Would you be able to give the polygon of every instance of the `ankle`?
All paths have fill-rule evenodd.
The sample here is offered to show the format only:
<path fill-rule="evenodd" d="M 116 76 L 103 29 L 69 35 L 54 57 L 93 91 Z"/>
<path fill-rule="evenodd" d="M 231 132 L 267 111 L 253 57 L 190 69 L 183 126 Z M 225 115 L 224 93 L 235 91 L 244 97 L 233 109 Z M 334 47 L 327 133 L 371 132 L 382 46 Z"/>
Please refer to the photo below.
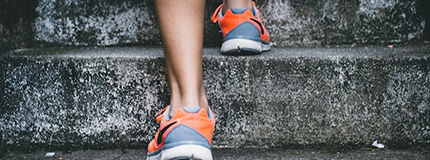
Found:
<path fill-rule="evenodd" d="M 169 115 L 172 117 L 173 117 L 178 110 L 184 107 L 200 107 L 207 111 L 209 110 L 208 107 L 208 103 L 206 97 L 201 97 L 197 99 L 187 100 L 186 99 L 173 101 L 172 100 L 170 108 L 171 107 Z"/>
<path fill-rule="evenodd" d="M 223 1 L 222 14 L 225 14 L 228 9 L 235 8 L 244 8 L 248 9 L 252 14 L 253 10 L 252 1 L 250 0 L 225 0 Z"/>

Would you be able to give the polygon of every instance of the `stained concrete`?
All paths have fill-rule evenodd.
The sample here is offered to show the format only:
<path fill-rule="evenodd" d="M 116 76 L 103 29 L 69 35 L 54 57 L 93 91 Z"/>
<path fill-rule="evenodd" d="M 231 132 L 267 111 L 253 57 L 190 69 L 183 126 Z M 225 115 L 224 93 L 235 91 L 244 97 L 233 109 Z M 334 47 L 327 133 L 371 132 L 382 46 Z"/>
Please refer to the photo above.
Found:
<path fill-rule="evenodd" d="M 257 160 L 264 160 L 269 159 L 273 160 L 284 159 L 288 160 L 295 159 L 314 159 L 318 160 L 325 159 L 364 159 L 369 160 L 376 159 L 374 160 L 387 159 L 401 159 L 422 160 L 430 158 L 430 153 L 428 149 L 415 148 L 404 150 L 393 150 L 389 149 L 385 150 L 381 150 L 369 148 L 365 148 L 354 150 L 341 151 L 331 150 L 301 149 L 255 149 L 244 148 L 240 149 L 213 149 L 213 158 L 216 160 L 246 160 L 250 159 Z M 60 158 L 67 159 L 81 160 L 92 159 L 115 160 L 138 160 L 145 159 L 146 155 L 146 150 L 142 149 L 119 149 L 115 150 L 89 150 L 67 151 L 58 151 L 54 150 L 46 151 L 20 152 L 9 152 L 0 157 L 1 158 L 6 160 L 23 159 L 34 159 L 57 160 Z M 56 154 L 50 157 L 45 156 L 48 152 Z"/>
<path fill-rule="evenodd" d="M 357 147 L 377 140 L 391 146 L 398 147 L 430 144 L 430 52 L 428 44 L 414 46 L 396 46 L 390 49 L 383 46 L 361 46 L 273 48 L 270 52 L 257 56 L 245 56 L 239 57 L 221 56 L 218 48 L 204 48 L 204 79 L 211 107 L 216 115 L 216 127 L 214 137 L 214 147 L 259 147 L 301 146 L 332 147 L 336 146 Z M 167 76 L 161 47 L 121 47 L 119 48 L 91 48 L 75 49 L 54 48 L 21 52 L 0 56 L 0 63 L 0 116 L 1 147 L 35 148 L 48 146 L 65 147 L 114 148 L 128 146 L 145 146 L 153 137 L 157 129 L 154 114 L 169 104 Z"/>
<path fill-rule="evenodd" d="M 36 1 L 21 0 L 1 2 L 0 13 L 0 51 L 8 50 L 15 48 L 28 48 L 28 46 L 56 46 L 60 45 L 99 46 L 149 44 L 161 44 L 161 39 L 154 7 L 153 0 L 130 0 L 126 1 L 106 0 L 101 1 L 87 0 L 40 0 Z M 400 43 L 424 40 L 425 35 L 424 31 L 426 26 L 428 31 L 428 14 L 426 19 L 426 1 L 422 0 L 403 1 L 399 0 L 355 0 L 349 1 L 329 0 L 255 0 L 256 3 L 262 14 L 263 22 L 270 33 L 273 44 L 279 46 L 304 45 L 351 44 Z M 207 1 L 205 16 L 205 26 L 204 39 L 206 45 L 219 46 L 221 41 L 218 25 L 210 23 L 209 18 L 212 13 L 220 3 L 220 1 Z"/>
<path fill-rule="evenodd" d="M 34 44 L 34 34 L 33 27 L 34 21 L 37 16 L 36 8 L 39 2 L 35 0 L 2 0 L 0 3 L 0 53 L 18 48 L 27 47 Z"/>
<path fill-rule="evenodd" d="M 263 16 L 263 22 L 268 30 L 274 43 L 280 46 L 293 45 L 340 44 L 394 43 L 405 42 L 422 39 L 425 26 L 424 8 L 420 8 L 421 1 L 415 0 L 410 1 L 388 0 L 357 0 L 351 1 L 329 0 L 324 1 L 318 0 L 265 0 L 256 2 Z M 153 0 L 143 1 L 139 0 L 122 2 L 116 1 L 95 1 L 85 0 L 75 1 L 69 0 L 61 1 L 41 0 L 36 10 L 40 16 L 36 18 L 34 27 L 36 34 L 35 39 L 39 41 L 54 43 L 74 45 L 111 45 L 141 43 L 159 43 L 160 39 L 156 19 Z M 210 23 L 209 18 L 218 5 L 219 1 L 207 1 L 205 28 L 205 42 L 209 44 L 215 44 L 220 42 L 220 36 L 217 31 L 219 26 Z"/>

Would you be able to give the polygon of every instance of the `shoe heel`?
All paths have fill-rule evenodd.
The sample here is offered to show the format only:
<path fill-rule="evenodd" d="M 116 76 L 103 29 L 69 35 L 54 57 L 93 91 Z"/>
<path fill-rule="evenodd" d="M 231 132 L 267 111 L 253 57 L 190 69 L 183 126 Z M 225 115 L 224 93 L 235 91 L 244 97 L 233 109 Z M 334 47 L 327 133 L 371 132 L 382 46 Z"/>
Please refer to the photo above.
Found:
<path fill-rule="evenodd" d="M 180 146 L 179 146 L 164 150 L 161 153 L 161 159 L 164 160 L 178 160 L 182 159 L 203 160 L 213 160 L 211 150 L 205 147 L 198 145 L 182 145 Z"/>
<path fill-rule="evenodd" d="M 261 42 L 253 41 L 254 40 L 242 39 L 238 38 L 236 39 L 231 39 L 224 42 L 223 43 L 221 47 L 221 53 L 224 54 L 259 54 L 263 51 Z"/>

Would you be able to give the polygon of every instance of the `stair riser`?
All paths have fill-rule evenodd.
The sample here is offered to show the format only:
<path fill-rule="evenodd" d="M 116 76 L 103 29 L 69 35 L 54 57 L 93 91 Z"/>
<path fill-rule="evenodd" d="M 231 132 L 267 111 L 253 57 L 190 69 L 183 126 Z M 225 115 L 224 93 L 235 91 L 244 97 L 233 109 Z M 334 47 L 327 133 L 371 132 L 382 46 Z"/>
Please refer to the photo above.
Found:
<path fill-rule="evenodd" d="M 420 144 L 430 144 L 430 59 L 426 57 L 417 58 L 339 57 L 326 58 L 310 57 L 278 57 L 260 58 L 226 57 L 210 57 L 204 57 L 204 79 L 211 107 L 216 114 L 217 122 L 214 138 L 214 146 L 221 147 L 311 145 L 322 144 L 347 144 L 351 145 L 368 144 L 377 139 L 386 143 L 407 145 Z M 4 57 L 0 59 L 1 67 L 2 93 L 0 127 L 2 143 L 14 146 L 21 144 L 48 144 L 102 147 L 107 144 L 122 145 L 143 145 L 151 140 L 157 129 L 154 114 L 167 105 L 169 98 L 167 79 L 163 58 L 109 58 L 29 57 Z"/>

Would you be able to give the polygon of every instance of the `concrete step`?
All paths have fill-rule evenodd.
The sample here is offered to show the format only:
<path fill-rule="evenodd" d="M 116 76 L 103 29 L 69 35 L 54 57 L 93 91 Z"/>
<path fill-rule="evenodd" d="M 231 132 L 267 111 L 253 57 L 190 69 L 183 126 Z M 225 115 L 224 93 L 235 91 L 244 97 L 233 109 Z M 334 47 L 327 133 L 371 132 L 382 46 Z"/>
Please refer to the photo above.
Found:
<path fill-rule="evenodd" d="M 430 45 L 417 45 L 395 46 L 391 49 L 384 46 L 354 46 L 274 48 L 269 52 L 256 56 L 221 56 L 218 48 L 204 48 L 204 79 L 210 105 L 215 113 L 217 122 L 214 137 L 214 147 L 280 147 L 297 146 L 332 147 L 358 147 L 369 144 L 377 140 L 395 148 L 417 145 L 430 145 Z M 118 148 L 118 147 L 145 146 L 153 137 L 157 129 L 154 114 L 169 104 L 168 82 L 161 47 L 112 47 L 108 48 L 47 48 L 0 55 L 0 98 L 0 125 L 1 143 L 3 148 L 61 147 Z"/>
<path fill-rule="evenodd" d="M 419 7 L 425 3 L 418 0 L 403 1 L 393 0 L 372 0 L 346 1 L 330 0 L 326 1 L 314 0 L 308 1 L 286 0 L 268 0 L 260 1 L 255 1 L 261 12 L 264 23 L 272 37 L 272 41 L 281 46 L 290 45 L 340 44 L 365 43 L 396 43 L 422 39 L 425 26 L 424 8 Z M 152 0 L 137 0 L 120 2 L 116 1 L 95 1 L 83 0 L 62 2 L 62 1 L 41 0 L 36 9 L 39 16 L 35 19 L 35 39 L 44 42 L 79 45 L 112 45 L 136 43 L 155 43 L 160 41 L 154 4 Z M 221 37 L 218 33 L 218 25 L 213 24 L 208 20 L 220 3 L 219 1 L 207 1 L 205 13 L 205 43 L 219 43 Z"/>
<path fill-rule="evenodd" d="M 381 150 L 369 148 L 361 148 L 363 149 L 351 150 L 326 150 L 304 149 L 213 149 L 213 158 L 216 160 L 250 160 L 248 159 L 258 160 L 277 159 L 275 160 L 283 159 L 287 160 L 296 159 L 363 159 L 369 160 L 392 159 L 405 159 L 424 160 L 430 158 L 430 149 L 418 149 L 416 148 L 404 150 L 393 150 L 389 149 L 385 150 Z M 115 160 L 141 160 L 146 158 L 146 150 L 142 149 L 117 149 L 115 150 L 88 150 L 66 151 L 59 151 L 53 150 L 47 151 L 19 152 L 9 152 L 0 157 L 1 158 L 6 160 L 21 159 L 38 159 L 51 160 L 66 159 L 83 160 L 92 159 Z M 47 153 L 54 153 L 54 156 L 46 156 Z"/>
<path fill-rule="evenodd" d="M 410 0 L 406 1 L 392 0 L 360 0 L 350 1 L 328 0 L 324 1 L 318 0 L 255 0 L 257 7 L 261 10 L 262 20 L 270 34 L 271 41 L 278 46 L 303 45 L 352 44 L 400 43 L 423 40 L 425 36 L 429 37 L 430 22 L 430 14 L 426 7 L 430 2 L 422 0 Z M 0 2 L 0 12 L 4 15 L 0 19 L 0 51 L 16 47 L 22 47 L 44 45 L 74 45 L 103 46 L 139 44 L 159 44 L 161 40 L 158 28 L 155 9 L 153 0 L 132 0 L 124 1 L 106 0 L 102 1 L 84 0 L 68 0 L 64 1 L 42 0 L 18 0 Z M 204 36 L 205 44 L 218 46 L 221 41 L 218 25 L 209 22 L 210 17 L 221 1 L 206 1 L 205 20 L 205 31 Z"/>

